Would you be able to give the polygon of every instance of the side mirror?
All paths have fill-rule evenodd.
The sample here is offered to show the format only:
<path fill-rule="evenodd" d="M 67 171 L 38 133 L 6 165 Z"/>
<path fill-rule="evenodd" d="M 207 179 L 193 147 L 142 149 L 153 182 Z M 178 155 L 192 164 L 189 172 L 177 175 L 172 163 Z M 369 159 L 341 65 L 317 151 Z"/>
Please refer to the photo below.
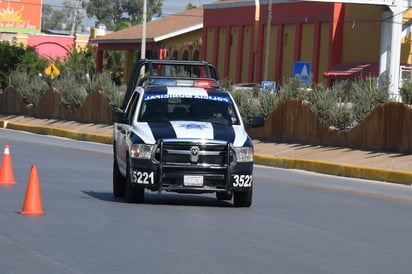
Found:
<path fill-rule="evenodd" d="M 128 124 L 129 122 L 127 118 L 126 114 L 123 110 L 119 109 L 118 109 L 112 112 L 112 122 L 117 123 Z"/>
<path fill-rule="evenodd" d="M 263 127 L 264 125 L 264 117 L 262 116 L 253 116 L 255 117 L 250 117 L 248 118 L 248 122 L 246 126 L 248 128 L 252 128 Z"/>

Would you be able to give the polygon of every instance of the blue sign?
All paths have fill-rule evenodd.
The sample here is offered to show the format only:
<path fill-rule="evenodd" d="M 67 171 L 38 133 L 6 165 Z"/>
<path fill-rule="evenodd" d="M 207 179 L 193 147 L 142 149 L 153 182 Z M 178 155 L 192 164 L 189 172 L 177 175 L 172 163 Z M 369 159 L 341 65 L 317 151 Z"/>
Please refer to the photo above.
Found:
<path fill-rule="evenodd" d="M 295 77 L 299 77 L 301 81 L 301 85 L 304 85 L 309 83 L 311 71 L 311 63 L 307 62 L 294 62 L 294 67 L 293 76 Z"/>
<path fill-rule="evenodd" d="M 268 81 L 262 81 L 261 84 L 262 88 L 262 92 L 271 93 L 275 93 L 276 91 L 276 82 Z"/>

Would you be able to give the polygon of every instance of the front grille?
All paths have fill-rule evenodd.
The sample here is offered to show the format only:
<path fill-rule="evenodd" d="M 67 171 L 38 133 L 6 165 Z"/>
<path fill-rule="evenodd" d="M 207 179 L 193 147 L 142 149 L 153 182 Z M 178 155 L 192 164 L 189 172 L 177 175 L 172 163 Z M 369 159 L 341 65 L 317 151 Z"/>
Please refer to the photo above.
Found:
<path fill-rule="evenodd" d="M 225 141 L 208 140 L 199 142 L 199 139 L 166 139 L 158 142 L 155 154 L 155 161 L 159 165 L 158 183 L 158 191 L 164 190 L 171 191 L 199 191 L 206 192 L 226 189 L 230 182 L 230 164 L 232 161 L 231 147 L 229 143 Z M 203 184 L 201 187 L 193 186 L 184 186 L 184 175 L 203 176 Z"/>
<path fill-rule="evenodd" d="M 224 165 L 226 161 L 226 153 L 222 153 L 222 155 L 200 155 L 197 161 L 191 161 L 190 156 L 190 155 L 177 154 L 167 153 L 169 152 L 165 153 L 163 159 L 163 163 L 180 164 L 207 164 L 220 165 Z"/>
<path fill-rule="evenodd" d="M 177 140 L 178 141 L 161 140 L 155 155 L 155 159 L 159 162 L 166 165 L 181 165 L 186 166 L 211 165 L 228 166 L 228 153 L 229 155 L 229 162 L 231 161 L 230 156 L 230 148 L 227 142 L 211 141 L 201 143 L 193 141 L 187 141 Z M 191 151 L 196 149 L 196 152 Z"/>

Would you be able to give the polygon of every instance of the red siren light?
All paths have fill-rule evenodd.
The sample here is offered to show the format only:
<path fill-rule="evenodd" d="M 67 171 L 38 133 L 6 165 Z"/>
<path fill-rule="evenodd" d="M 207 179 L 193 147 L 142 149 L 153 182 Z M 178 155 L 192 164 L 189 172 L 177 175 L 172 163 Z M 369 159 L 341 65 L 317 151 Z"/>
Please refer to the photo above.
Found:
<path fill-rule="evenodd" d="M 197 80 L 194 82 L 194 86 L 197 87 L 207 88 L 212 87 L 218 86 L 218 82 L 214 80 Z"/>

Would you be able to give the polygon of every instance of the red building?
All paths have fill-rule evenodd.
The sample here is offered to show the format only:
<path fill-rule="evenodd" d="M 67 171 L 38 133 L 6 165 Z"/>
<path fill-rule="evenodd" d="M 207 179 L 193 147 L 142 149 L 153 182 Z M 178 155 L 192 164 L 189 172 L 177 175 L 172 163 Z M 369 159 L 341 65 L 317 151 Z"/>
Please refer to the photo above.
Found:
<path fill-rule="evenodd" d="M 352 79 L 369 75 L 378 77 L 379 69 L 379 54 L 381 11 L 379 6 L 320 2 L 274 2 L 269 10 L 267 2 L 257 7 L 254 1 L 243 1 L 229 2 L 223 1 L 210 4 L 204 6 L 203 52 L 203 58 L 215 64 L 220 72 L 223 79 L 227 79 L 234 83 L 245 82 L 260 83 L 263 79 L 283 83 L 289 78 L 294 76 L 294 68 L 295 62 L 305 62 L 310 64 L 310 73 L 313 81 L 317 83 L 328 83 L 333 78 L 339 78 Z M 356 17 L 355 21 L 348 21 L 352 16 Z M 359 22 L 353 29 L 352 22 Z M 359 12 L 363 17 L 357 17 Z"/>
<path fill-rule="evenodd" d="M 289 78 L 296 76 L 296 64 L 308 64 L 307 69 L 300 72 L 300 77 L 305 73 L 313 82 L 329 85 L 335 80 L 344 79 L 355 79 L 380 76 L 380 71 L 388 62 L 382 57 L 391 55 L 386 51 L 386 41 L 391 41 L 390 32 L 386 31 L 387 25 L 399 25 L 404 27 L 406 32 L 412 20 L 408 10 L 400 13 L 403 17 L 402 23 L 383 20 L 390 9 L 385 5 L 306 1 L 293 2 L 287 1 L 274 1 L 270 7 L 267 1 L 238 0 L 240 1 L 218 1 L 196 9 L 190 10 L 147 23 L 147 47 L 146 58 L 161 58 L 165 56 L 190 60 L 199 58 L 211 62 L 218 68 L 220 78 L 233 83 L 260 83 L 264 80 L 283 84 Z M 125 50 L 127 54 L 125 72 L 127 81 L 133 61 L 133 53 L 140 50 L 142 41 L 142 25 L 97 37 L 91 41 L 97 46 L 97 62 L 99 71 L 103 62 L 104 50 Z M 410 32 L 403 34 L 401 43 L 400 65 L 411 65 L 412 40 Z"/>

